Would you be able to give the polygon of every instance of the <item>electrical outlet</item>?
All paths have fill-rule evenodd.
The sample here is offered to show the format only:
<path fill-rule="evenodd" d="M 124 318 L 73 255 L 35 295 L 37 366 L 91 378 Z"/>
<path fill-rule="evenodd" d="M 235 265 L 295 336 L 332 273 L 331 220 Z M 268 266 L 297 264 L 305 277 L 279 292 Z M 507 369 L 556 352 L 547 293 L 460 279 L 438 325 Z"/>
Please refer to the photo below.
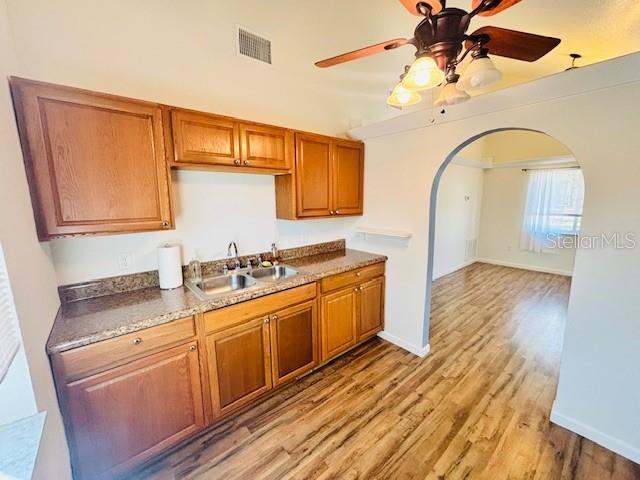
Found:
<path fill-rule="evenodd" d="M 132 253 L 128 252 L 123 252 L 118 255 L 118 265 L 121 270 L 126 270 L 131 268 L 133 262 L 133 258 Z"/>

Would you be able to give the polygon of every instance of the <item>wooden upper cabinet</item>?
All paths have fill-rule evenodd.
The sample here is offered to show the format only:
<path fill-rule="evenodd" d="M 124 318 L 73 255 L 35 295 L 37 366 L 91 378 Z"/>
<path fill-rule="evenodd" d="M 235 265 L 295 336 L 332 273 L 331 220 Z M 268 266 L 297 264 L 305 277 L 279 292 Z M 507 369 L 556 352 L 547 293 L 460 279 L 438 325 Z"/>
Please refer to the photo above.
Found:
<path fill-rule="evenodd" d="M 363 143 L 298 132 L 296 136 L 295 166 L 293 174 L 276 178 L 276 213 L 278 218 L 289 219 L 296 219 L 330 217 L 345 215 L 361 215 L 363 211 L 364 147 Z"/>
<path fill-rule="evenodd" d="M 165 157 L 161 108 L 156 104 L 66 87 L 20 79 L 11 78 L 11 86 L 39 236 L 41 240 L 67 235 L 145 231 L 172 228 L 173 222 L 170 201 L 170 179 Z"/>
<path fill-rule="evenodd" d="M 171 113 L 171 117 L 175 162 L 179 163 L 230 166 L 239 165 L 240 159 L 239 126 L 235 120 L 219 116 L 173 109 Z"/>
<path fill-rule="evenodd" d="M 332 189 L 333 210 L 335 215 L 361 215 L 363 211 L 364 156 L 364 148 L 361 143 L 341 141 L 336 141 L 333 148 Z"/>
<path fill-rule="evenodd" d="M 282 128 L 252 124 L 240 123 L 239 129 L 240 135 L 240 146 L 242 165 L 245 167 L 289 171 L 291 167 L 294 154 L 294 141 L 292 132 Z"/>
<path fill-rule="evenodd" d="M 271 315 L 270 322 L 273 383 L 274 387 L 291 379 L 295 378 L 312 369 L 317 363 L 317 351 L 316 347 L 317 335 L 316 301 L 314 300 L 281 311 Z"/>
<path fill-rule="evenodd" d="M 283 174 L 290 172 L 294 153 L 293 133 L 287 129 L 267 125 L 255 124 L 217 115 L 172 108 L 171 113 L 171 123 L 173 146 L 174 166 L 205 166 L 221 170 L 254 173 Z"/>
<path fill-rule="evenodd" d="M 214 417 L 220 417 L 244 405 L 272 388 L 269 329 L 269 317 L 261 317 L 237 326 L 207 335 L 207 352 Z"/>
<path fill-rule="evenodd" d="M 332 144 L 330 138 L 306 134 L 296 134 L 296 171 L 297 217 L 318 217 L 331 215 L 332 207 L 331 191 L 332 159 Z"/>
<path fill-rule="evenodd" d="M 192 342 L 134 361 L 122 366 L 68 384 L 65 388 L 67 405 L 73 427 L 69 438 L 74 463 L 74 478 L 83 479 L 113 478 L 118 474 L 185 439 L 204 427 L 204 418 L 200 375 L 196 343 Z"/>

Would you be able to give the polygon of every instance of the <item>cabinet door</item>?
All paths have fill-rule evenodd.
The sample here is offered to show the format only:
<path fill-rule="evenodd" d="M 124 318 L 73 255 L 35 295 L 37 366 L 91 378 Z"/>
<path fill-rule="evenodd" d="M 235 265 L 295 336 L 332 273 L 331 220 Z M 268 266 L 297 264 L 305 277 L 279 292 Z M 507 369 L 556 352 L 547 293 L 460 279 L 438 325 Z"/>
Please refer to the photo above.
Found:
<path fill-rule="evenodd" d="M 382 330 L 383 326 L 384 304 L 384 277 L 378 278 L 363 284 L 358 289 L 358 327 L 357 332 L 359 341 L 376 333 Z"/>
<path fill-rule="evenodd" d="M 241 123 L 239 128 L 240 132 L 241 160 L 244 167 L 269 169 L 287 171 L 291 169 L 294 146 L 293 135 L 290 131 L 282 128 L 258 125 L 246 124 Z"/>
<path fill-rule="evenodd" d="M 336 215 L 361 215 L 363 210 L 364 147 L 361 143 L 336 141 L 334 145 L 333 166 L 333 182 L 332 186 L 333 208 Z"/>
<path fill-rule="evenodd" d="M 240 165 L 239 126 L 234 120 L 219 116 L 173 109 L 171 113 L 174 144 L 175 163 L 185 163 L 226 166 Z"/>
<path fill-rule="evenodd" d="M 220 417 L 238 408 L 271 389 L 272 385 L 270 360 L 269 317 L 253 320 L 238 326 L 207 335 L 207 350 L 214 416 Z"/>
<path fill-rule="evenodd" d="M 315 300 L 278 312 L 271 316 L 270 326 L 272 359 L 272 372 L 274 386 L 296 377 L 310 370 L 317 364 L 316 333 L 316 302 Z"/>
<path fill-rule="evenodd" d="M 296 134 L 296 175 L 297 209 L 298 217 L 331 216 L 331 175 L 332 143 L 330 138 L 307 134 Z"/>
<path fill-rule="evenodd" d="M 67 405 L 70 414 L 72 450 L 75 476 L 83 479 L 110 478 L 190 436 L 204 426 L 201 385 L 196 342 L 180 346 L 134 361 L 126 365 L 68 384 L 66 388 Z"/>
<path fill-rule="evenodd" d="M 163 142 L 162 110 L 156 104 L 66 87 L 13 78 L 11 84 L 40 239 L 44 240 L 57 236 L 94 233 L 114 233 L 165 229 L 173 226 L 170 203 L 170 183 Z"/>
<path fill-rule="evenodd" d="M 346 350 L 357 343 L 356 323 L 356 292 L 355 288 L 348 288 L 322 297 L 321 302 L 321 360 L 324 361 Z"/>

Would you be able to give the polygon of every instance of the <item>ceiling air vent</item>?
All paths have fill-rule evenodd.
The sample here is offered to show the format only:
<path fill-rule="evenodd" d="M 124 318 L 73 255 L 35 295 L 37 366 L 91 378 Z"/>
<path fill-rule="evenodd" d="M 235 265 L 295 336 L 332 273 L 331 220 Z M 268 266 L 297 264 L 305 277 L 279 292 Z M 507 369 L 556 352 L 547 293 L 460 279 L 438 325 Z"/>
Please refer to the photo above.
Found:
<path fill-rule="evenodd" d="M 245 56 L 270 64 L 272 63 L 271 48 L 271 41 L 248 31 L 238 26 L 238 50 L 239 54 Z"/>

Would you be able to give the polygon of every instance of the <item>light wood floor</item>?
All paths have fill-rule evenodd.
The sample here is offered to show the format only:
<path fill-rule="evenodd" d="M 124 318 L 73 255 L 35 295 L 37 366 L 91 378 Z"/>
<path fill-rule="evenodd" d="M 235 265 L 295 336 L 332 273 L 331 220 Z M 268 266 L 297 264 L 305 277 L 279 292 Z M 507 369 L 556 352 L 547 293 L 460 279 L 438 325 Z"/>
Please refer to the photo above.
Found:
<path fill-rule="evenodd" d="M 639 466 L 547 421 L 555 393 L 569 287 L 569 278 L 481 264 L 475 264 L 435 282 L 431 326 L 431 354 L 423 360 L 377 338 L 321 370 L 288 387 L 264 403 L 223 424 L 139 474 L 135 478 L 168 479 L 502 479 L 640 479 Z"/>

